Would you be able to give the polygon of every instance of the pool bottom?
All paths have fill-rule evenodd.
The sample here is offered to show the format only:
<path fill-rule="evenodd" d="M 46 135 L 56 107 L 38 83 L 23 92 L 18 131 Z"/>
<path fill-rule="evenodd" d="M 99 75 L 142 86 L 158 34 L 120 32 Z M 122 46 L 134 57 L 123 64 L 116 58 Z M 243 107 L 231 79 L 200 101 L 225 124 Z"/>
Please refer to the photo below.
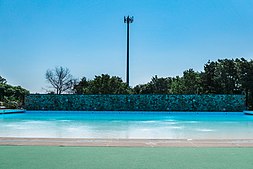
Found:
<path fill-rule="evenodd" d="M 19 114 L 8 114 L 0 116 L 0 137 L 27 138 L 57 138 L 62 139 L 66 138 L 73 139 L 194 139 L 253 139 L 253 116 L 248 116 L 238 113 L 234 113 L 233 115 L 195 114 L 186 114 L 175 115 L 160 113 L 148 113 L 143 114 L 130 112 L 122 114 L 110 113 L 106 112 L 97 114 L 98 113 L 68 112 L 28 112 Z"/>

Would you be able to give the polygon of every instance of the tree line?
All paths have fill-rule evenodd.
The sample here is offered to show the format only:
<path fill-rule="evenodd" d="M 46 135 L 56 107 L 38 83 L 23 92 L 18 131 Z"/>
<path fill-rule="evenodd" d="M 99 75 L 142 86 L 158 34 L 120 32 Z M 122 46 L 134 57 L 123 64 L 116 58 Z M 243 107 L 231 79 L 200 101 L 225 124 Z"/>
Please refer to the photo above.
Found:
<path fill-rule="evenodd" d="M 84 77 L 79 81 L 73 78 L 68 68 L 60 67 L 56 67 L 55 69 L 47 70 L 45 76 L 46 80 L 51 84 L 51 88 L 46 92 L 52 94 L 72 93 L 77 94 L 244 94 L 246 97 L 246 103 L 249 109 L 253 109 L 253 61 L 242 58 L 238 59 L 220 59 L 216 61 L 208 61 L 204 66 L 203 71 L 199 72 L 192 69 L 185 70 L 182 76 L 170 77 L 162 77 L 154 76 L 148 83 L 137 85 L 133 87 L 129 87 L 119 76 L 111 76 L 107 74 L 96 76 L 91 80 Z M 0 101 L 9 107 L 18 107 L 22 105 L 24 101 L 24 96 L 29 93 L 29 91 L 19 86 L 12 86 L 7 84 L 7 80 L 0 76 Z"/>
<path fill-rule="evenodd" d="M 53 70 L 48 70 L 46 74 L 46 78 L 56 90 L 56 94 L 60 94 L 63 92 L 71 92 L 77 94 L 244 94 L 246 97 L 247 106 L 251 109 L 253 108 L 253 61 L 242 58 L 238 59 L 220 59 L 216 61 L 208 61 L 204 66 L 204 70 L 200 72 L 190 69 L 183 71 L 183 76 L 169 77 L 162 77 L 154 76 L 149 83 L 137 85 L 133 87 L 129 87 L 120 77 L 103 74 L 94 78 L 95 79 L 89 80 L 85 77 L 84 77 L 79 81 L 73 79 L 71 75 L 69 76 L 65 74 L 70 74 L 69 69 L 60 67 L 56 68 Z M 63 72 L 61 73 L 55 73 L 60 70 Z M 51 79 L 49 78 L 48 74 L 51 74 Z M 52 77 L 54 77 L 53 83 L 52 82 Z M 65 76 L 58 76 L 62 74 Z M 62 79 L 61 77 L 67 77 Z M 64 81 L 66 82 L 64 86 Z"/>

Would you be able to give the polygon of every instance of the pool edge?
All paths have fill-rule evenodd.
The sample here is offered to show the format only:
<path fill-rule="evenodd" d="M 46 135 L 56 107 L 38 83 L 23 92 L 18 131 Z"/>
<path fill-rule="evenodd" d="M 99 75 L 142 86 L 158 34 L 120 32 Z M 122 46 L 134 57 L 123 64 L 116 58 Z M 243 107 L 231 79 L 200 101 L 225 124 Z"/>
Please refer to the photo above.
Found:
<path fill-rule="evenodd" d="M 0 109 L 0 115 L 3 114 L 8 114 L 21 113 L 25 113 L 26 110 L 24 109 Z"/>
<path fill-rule="evenodd" d="M 253 115 L 253 111 L 244 111 L 242 112 L 246 115 Z"/>
<path fill-rule="evenodd" d="M 98 147 L 253 147 L 253 139 L 96 139 L 62 138 L 27 138 L 5 137 L 0 137 L 0 146 L 63 146 Z"/>

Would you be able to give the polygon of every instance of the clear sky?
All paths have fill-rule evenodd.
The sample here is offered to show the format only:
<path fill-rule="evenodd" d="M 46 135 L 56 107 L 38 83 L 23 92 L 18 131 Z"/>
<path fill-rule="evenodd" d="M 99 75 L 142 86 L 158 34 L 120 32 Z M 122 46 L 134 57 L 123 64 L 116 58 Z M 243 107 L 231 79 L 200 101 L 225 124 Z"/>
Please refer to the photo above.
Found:
<path fill-rule="evenodd" d="M 5 0 L 0 0 L 0 73 L 11 85 L 19 85 L 33 92 L 46 92 L 41 88 L 45 88 L 49 85 L 45 79 L 45 73 L 47 69 L 51 69 L 58 65 L 69 68 L 73 76 L 78 79 L 85 76 L 89 79 L 93 79 L 95 75 L 108 74 L 121 77 L 125 82 L 126 58 L 126 26 L 122 20 L 125 15 L 134 16 L 134 21 L 130 27 L 130 86 L 147 82 L 154 76 L 163 77 L 181 75 L 183 71 L 192 68 L 197 71 L 202 71 L 205 63 L 209 60 L 218 60 L 216 59 L 243 57 L 250 60 L 253 55 L 253 0 L 126 0 Z"/>

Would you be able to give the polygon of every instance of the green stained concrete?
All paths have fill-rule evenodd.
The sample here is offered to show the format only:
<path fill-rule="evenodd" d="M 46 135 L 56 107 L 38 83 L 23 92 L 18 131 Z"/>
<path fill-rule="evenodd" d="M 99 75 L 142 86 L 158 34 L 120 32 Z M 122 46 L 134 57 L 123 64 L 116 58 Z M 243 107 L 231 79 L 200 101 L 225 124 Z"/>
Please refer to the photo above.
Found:
<path fill-rule="evenodd" d="M 72 147 L 40 146 L 0 146 L 0 168 L 3 169 L 68 169 L 135 169 L 253 169 L 253 159 L 252 161 L 253 148 L 162 148 L 124 147 Z"/>
<path fill-rule="evenodd" d="M 216 94 L 198 95 L 195 94 L 191 95 L 149 94 L 131 95 L 128 94 L 124 95 L 77 95 L 69 94 L 59 95 L 37 94 L 33 94 L 25 96 L 25 108 L 28 110 L 63 110 L 96 111 L 94 110 L 101 111 L 215 111 L 242 112 L 245 108 L 245 95 L 217 95 Z"/>

